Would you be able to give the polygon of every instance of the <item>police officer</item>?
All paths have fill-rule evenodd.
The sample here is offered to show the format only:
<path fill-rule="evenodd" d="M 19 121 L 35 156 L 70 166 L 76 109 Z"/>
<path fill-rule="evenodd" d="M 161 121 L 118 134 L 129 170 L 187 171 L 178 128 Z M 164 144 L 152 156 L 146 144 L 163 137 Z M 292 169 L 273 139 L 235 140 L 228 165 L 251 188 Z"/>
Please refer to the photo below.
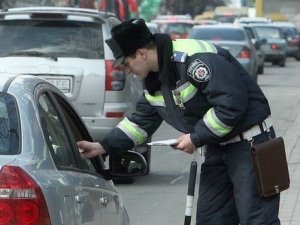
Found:
<path fill-rule="evenodd" d="M 281 224 L 278 217 L 279 209 L 279 194 L 269 198 L 263 198 L 259 196 L 249 150 L 252 144 L 264 142 L 275 135 L 270 119 L 270 109 L 267 99 L 257 84 L 230 53 L 226 50 L 209 42 L 199 40 L 183 39 L 171 40 L 167 34 L 156 34 L 152 35 L 142 19 L 131 19 L 116 26 L 111 30 L 112 38 L 106 41 L 116 59 L 115 63 L 122 66 L 127 73 L 136 74 L 144 80 L 145 90 L 136 107 L 136 112 L 122 120 L 100 143 L 83 141 L 78 142 L 78 147 L 84 150 L 82 157 L 90 158 L 99 154 L 120 152 L 124 149 L 130 149 L 146 141 L 158 128 L 163 120 L 184 134 L 178 137 L 178 143 L 174 148 L 191 154 L 199 147 L 206 145 L 206 156 L 201 168 L 199 194 L 197 206 L 196 225 L 236 225 Z"/>

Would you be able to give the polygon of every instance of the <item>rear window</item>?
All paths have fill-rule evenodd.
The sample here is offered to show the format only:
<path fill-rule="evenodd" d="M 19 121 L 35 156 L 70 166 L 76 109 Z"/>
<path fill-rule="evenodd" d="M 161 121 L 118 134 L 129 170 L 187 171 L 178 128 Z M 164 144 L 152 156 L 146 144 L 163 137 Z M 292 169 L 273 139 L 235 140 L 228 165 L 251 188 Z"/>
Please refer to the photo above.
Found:
<path fill-rule="evenodd" d="M 188 34 L 189 30 L 193 27 L 193 24 L 183 23 L 179 23 L 180 22 L 176 23 L 166 23 L 161 25 L 160 27 L 160 31 L 163 33 L 169 33 L 184 34 Z"/>
<path fill-rule="evenodd" d="M 266 38 L 281 38 L 281 34 L 279 28 L 273 27 L 257 27 L 255 28 L 258 34 L 261 39 Z"/>
<path fill-rule="evenodd" d="M 226 41 L 243 41 L 246 39 L 245 35 L 242 30 L 236 29 L 220 28 L 216 29 L 212 28 L 203 28 L 199 29 L 196 29 L 192 30 L 191 35 L 190 33 L 191 38 L 206 40 L 221 41 L 225 40 Z"/>
<path fill-rule="evenodd" d="M 104 58 L 103 39 L 101 24 L 88 22 L 76 21 L 57 21 L 23 20 L 0 21 L 0 57 L 15 55 L 30 55 L 41 56 L 49 54 L 54 57 L 70 57 L 92 59 L 99 59 Z"/>
<path fill-rule="evenodd" d="M 13 97 L 10 95 L 6 93 L 0 93 L 0 155 L 11 155 L 18 154 L 19 152 L 20 137 L 19 122 L 17 114 L 17 109 L 16 104 Z"/>

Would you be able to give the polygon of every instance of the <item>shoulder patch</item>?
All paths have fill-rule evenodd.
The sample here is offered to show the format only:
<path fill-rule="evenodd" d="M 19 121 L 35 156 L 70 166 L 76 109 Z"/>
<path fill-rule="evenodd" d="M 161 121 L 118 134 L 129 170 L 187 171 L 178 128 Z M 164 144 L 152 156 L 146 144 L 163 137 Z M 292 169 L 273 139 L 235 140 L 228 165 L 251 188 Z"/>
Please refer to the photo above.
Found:
<path fill-rule="evenodd" d="M 189 64 L 187 71 L 188 76 L 192 77 L 195 81 L 201 82 L 205 82 L 209 80 L 211 75 L 211 72 L 208 66 L 200 60 L 198 59 L 195 60 Z"/>
<path fill-rule="evenodd" d="M 185 62 L 187 57 L 187 53 L 184 52 L 174 51 L 173 56 L 173 61 L 177 62 L 181 62 L 183 63 Z"/>

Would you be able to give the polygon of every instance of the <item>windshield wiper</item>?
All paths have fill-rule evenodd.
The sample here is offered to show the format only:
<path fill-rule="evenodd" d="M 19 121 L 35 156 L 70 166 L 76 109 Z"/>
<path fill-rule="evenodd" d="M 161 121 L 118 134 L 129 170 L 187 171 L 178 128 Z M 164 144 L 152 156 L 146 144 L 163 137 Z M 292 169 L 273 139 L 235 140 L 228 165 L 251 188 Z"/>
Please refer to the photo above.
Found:
<path fill-rule="evenodd" d="M 14 52 L 9 54 L 9 56 L 26 56 L 41 57 L 45 57 L 53 59 L 55 61 L 59 60 L 58 59 L 58 57 L 52 54 L 36 51 L 21 51 L 17 52 Z"/>

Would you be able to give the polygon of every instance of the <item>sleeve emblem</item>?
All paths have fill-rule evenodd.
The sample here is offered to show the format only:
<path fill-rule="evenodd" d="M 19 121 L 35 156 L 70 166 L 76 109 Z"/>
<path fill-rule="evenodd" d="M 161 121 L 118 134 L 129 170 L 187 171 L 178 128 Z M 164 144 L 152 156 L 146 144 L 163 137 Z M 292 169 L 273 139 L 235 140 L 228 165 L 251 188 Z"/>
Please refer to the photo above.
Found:
<path fill-rule="evenodd" d="M 196 59 L 190 64 L 187 70 L 187 72 L 188 76 L 192 77 L 195 81 L 201 82 L 205 82 L 209 80 L 211 75 L 210 69 L 209 69 L 207 65 L 200 60 L 198 59 Z"/>

